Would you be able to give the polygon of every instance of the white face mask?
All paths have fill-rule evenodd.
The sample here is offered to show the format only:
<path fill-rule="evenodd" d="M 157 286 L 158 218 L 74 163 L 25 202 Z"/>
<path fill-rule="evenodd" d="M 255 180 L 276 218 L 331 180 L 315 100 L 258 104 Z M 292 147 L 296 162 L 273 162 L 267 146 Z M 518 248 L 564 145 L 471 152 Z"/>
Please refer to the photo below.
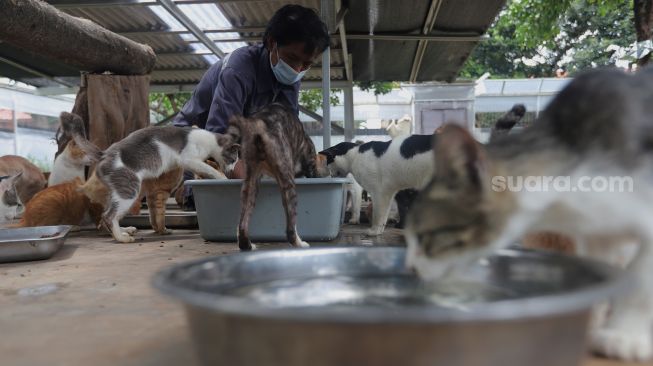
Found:
<path fill-rule="evenodd" d="M 272 65 L 271 56 L 271 51 L 270 54 L 270 63 L 271 67 L 276 79 L 281 83 L 286 85 L 290 85 L 294 84 L 302 79 L 305 74 L 307 70 L 300 72 L 295 71 L 294 69 L 285 62 L 283 60 L 279 55 L 278 50 L 278 46 L 275 46 L 277 58 L 278 60 L 276 65 Z"/>

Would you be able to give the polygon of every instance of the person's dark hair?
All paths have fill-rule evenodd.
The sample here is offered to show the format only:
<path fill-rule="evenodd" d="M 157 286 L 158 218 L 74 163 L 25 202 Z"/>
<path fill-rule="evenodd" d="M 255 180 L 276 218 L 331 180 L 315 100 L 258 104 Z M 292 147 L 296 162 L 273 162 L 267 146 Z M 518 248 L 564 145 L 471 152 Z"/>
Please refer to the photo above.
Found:
<path fill-rule="evenodd" d="M 270 40 L 276 41 L 279 46 L 287 45 L 292 43 L 301 42 L 305 43 L 305 47 L 304 52 L 312 55 L 315 51 L 322 52 L 329 46 L 330 40 L 327 27 L 317 14 L 315 10 L 298 5 L 290 4 L 283 7 L 277 10 L 269 22 L 265 31 L 263 39 L 266 48 Z"/>

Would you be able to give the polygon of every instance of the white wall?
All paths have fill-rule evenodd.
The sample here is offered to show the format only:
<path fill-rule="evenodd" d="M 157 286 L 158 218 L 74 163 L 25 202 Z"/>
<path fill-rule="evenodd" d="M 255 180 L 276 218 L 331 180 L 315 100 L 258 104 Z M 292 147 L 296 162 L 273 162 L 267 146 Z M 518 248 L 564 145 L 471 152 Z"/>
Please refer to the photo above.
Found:
<path fill-rule="evenodd" d="M 57 145 L 54 139 L 54 132 L 37 130 L 32 129 L 18 128 L 18 150 L 14 152 L 14 133 L 0 132 L 0 156 L 7 155 L 19 155 L 39 162 L 51 168 L 54 161 L 54 156 L 57 150 Z"/>
<path fill-rule="evenodd" d="M 14 133 L 4 132 L 0 132 L 0 156 L 14 154 L 38 161 L 44 165 L 51 167 L 57 148 L 57 146 L 54 140 L 55 132 L 23 128 L 19 127 L 17 137 Z M 0 109 L 16 110 L 18 112 L 54 117 L 58 117 L 62 111 L 71 111 L 74 104 L 74 99 L 69 98 L 40 96 L 34 95 L 27 91 L 3 87 L 0 86 Z M 16 144 L 13 143 L 16 137 Z"/>
<path fill-rule="evenodd" d="M 354 120 L 373 121 L 384 119 L 398 119 L 404 116 L 405 114 L 412 115 L 412 103 L 413 99 L 412 92 L 404 89 L 395 89 L 385 95 L 376 96 L 371 92 L 362 91 L 358 88 L 354 87 Z M 336 94 L 339 98 L 340 104 L 336 106 L 331 106 L 331 121 L 344 121 L 344 97 L 342 92 Z M 300 119 L 305 122 L 314 120 L 300 113 Z M 316 111 L 317 114 L 322 115 L 322 110 L 321 108 Z M 379 128 L 381 127 L 366 126 L 369 128 Z"/>

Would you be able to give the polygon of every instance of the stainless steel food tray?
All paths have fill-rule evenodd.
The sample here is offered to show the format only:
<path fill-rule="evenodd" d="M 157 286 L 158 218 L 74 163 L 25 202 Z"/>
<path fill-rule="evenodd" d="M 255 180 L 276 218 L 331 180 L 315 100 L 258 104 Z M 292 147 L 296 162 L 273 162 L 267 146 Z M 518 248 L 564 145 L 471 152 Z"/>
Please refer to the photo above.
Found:
<path fill-rule="evenodd" d="M 176 212 L 174 213 L 166 213 L 165 223 L 167 228 L 174 229 L 189 229 L 198 228 L 198 221 L 196 212 Z M 149 214 L 141 214 L 137 215 L 126 215 L 120 222 L 120 226 L 132 226 L 141 229 L 150 229 L 151 225 L 149 219 Z"/>
<path fill-rule="evenodd" d="M 47 259 L 53 256 L 62 246 L 72 226 L 64 225 L 58 226 L 46 226 L 22 228 L 0 229 L 0 263 Z"/>

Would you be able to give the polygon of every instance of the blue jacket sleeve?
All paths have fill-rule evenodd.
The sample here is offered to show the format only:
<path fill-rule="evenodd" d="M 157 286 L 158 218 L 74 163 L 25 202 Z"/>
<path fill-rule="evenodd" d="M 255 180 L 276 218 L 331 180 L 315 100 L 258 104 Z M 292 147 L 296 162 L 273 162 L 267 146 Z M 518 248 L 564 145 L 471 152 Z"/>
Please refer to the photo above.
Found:
<path fill-rule="evenodd" d="M 252 84 L 251 80 L 231 67 L 227 67 L 222 70 L 213 98 L 209 112 L 205 129 L 213 132 L 224 133 L 229 123 L 229 119 L 234 115 L 243 115 L 247 98 L 252 88 Z"/>

